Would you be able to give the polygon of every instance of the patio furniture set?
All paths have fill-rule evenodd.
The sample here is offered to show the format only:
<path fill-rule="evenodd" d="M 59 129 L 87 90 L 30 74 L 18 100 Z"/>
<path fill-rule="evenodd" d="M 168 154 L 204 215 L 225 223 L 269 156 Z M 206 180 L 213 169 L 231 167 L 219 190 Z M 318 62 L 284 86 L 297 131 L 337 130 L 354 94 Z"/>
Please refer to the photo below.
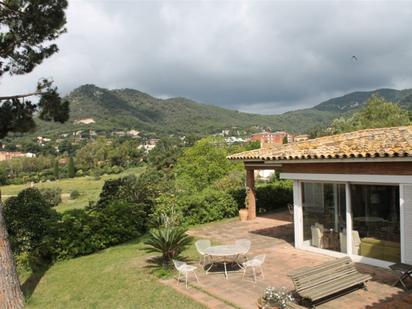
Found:
<path fill-rule="evenodd" d="M 200 265 L 204 268 L 206 275 L 212 272 L 212 269 L 216 266 L 223 265 L 223 272 L 226 279 L 229 279 L 229 271 L 243 271 L 242 279 L 244 278 L 248 270 L 252 270 L 254 281 L 255 282 L 258 271 L 264 279 L 264 275 L 262 267 L 265 260 L 265 256 L 264 254 L 256 256 L 250 259 L 247 256 L 251 246 L 251 241 L 247 239 L 240 239 L 229 245 L 220 245 L 212 246 L 210 240 L 199 240 L 195 242 L 196 249 L 200 255 Z M 174 265 L 179 274 L 178 279 L 178 284 L 179 284 L 181 276 L 185 277 L 186 288 L 187 287 L 188 277 L 189 273 L 193 273 L 197 281 L 199 281 L 196 272 L 197 267 L 181 261 L 173 260 Z M 235 270 L 227 268 L 230 265 L 234 266 Z M 222 272 L 213 271 L 213 273 L 220 273 Z"/>
<path fill-rule="evenodd" d="M 315 304 L 322 303 L 338 296 L 343 292 L 345 292 L 362 287 L 367 290 L 366 283 L 373 278 L 368 274 L 359 273 L 350 257 L 344 257 L 312 267 L 305 267 L 292 272 L 289 275 L 295 287 L 295 293 L 301 303 L 309 304 L 313 309 Z M 254 282 L 256 282 L 257 270 L 264 279 L 263 266 L 265 259 L 264 254 L 248 259 L 247 255 L 251 247 L 251 243 L 248 239 L 236 240 L 234 244 L 213 246 L 209 240 L 198 240 L 195 244 L 197 250 L 200 255 L 200 264 L 204 269 L 207 276 L 215 265 L 223 265 L 223 271 L 213 271 L 213 273 L 224 273 L 225 278 L 228 280 L 230 271 L 243 271 L 242 281 L 248 270 L 252 270 Z M 188 287 L 188 276 L 192 272 L 197 282 L 199 282 L 196 272 L 197 267 L 177 260 L 173 260 L 174 265 L 178 272 L 178 285 L 182 276 L 185 278 L 186 288 Z M 393 264 L 391 268 L 400 272 L 401 276 L 395 285 L 399 283 L 407 290 L 405 280 L 412 275 L 412 265 L 397 263 L 399 264 Z M 303 308 L 296 304 L 291 304 L 287 308 Z M 235 270 L 227 268 L 229 264 L 235 266 Z"/>

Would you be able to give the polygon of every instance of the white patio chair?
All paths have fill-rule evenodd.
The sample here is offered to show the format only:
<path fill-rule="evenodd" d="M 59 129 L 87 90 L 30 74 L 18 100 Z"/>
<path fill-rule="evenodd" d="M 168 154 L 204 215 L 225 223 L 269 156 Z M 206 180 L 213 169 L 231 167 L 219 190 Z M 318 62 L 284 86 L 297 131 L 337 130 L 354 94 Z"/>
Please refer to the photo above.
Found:
<path fill-rule="evenodd" d="M 199 263 L 204 265 L 206 263 L 206 259 L 207 255 L 205 254 L 205 250 L 211 246 L 211 241 L 209 240 L 198 240 L 195 242 L 195 246 L 197 250 L 200 255 L 200 259 Z"/>
<path fill-rule="evenodd" d="M 247 259 L 247 253 L 249 252 L 251 245 L 251 241 L 247 239 L 238 239 L 240 240 L 236 240 L 235 243 L 236 246 L 242 249 L 240 253 L 239 257 L 243 257 L 246 261 Z"/>
<path fill-rule="evenodd" d="M 256 269 L 260 270 L 262 277 L 264 280 L 264 275 L 262 266 L 265 260 L 265 254 L 264 254 L 253 257 L 252 259 L 251 259 L 243 263 L 242 263 L 244 270 L 243 277 L 242 275 L 242 280 L 244 279 L 247 269 L 250 268 L 252 269 L 254 278 L 254 282 L 256 282 Z"/>
<path fill-rule="evenodd" d="M 312 225 L 311 228 L 311 245 L 315 247 L 322 248 L 323 248 L 323 233 L 322 233 L 320 228 L 316 226 Z"/>
<path fill-rule="evenodd" d="M 185 276 L 185 280 L 186 288 L 188 288 L 188 274 L 192 271 L 198 283 L 199 281 L 195 271 L 197 268 L 196 266 L 188 265 L 187 263 L 173 259 L 173 263 L 175 267 L 178 272 L 178 284 L 177 282 L 178 286 L 180 282 L 180 276 L 183 275 Z"/>
<path fill-rule="evenodd" d="M 353 230 L 352 233 L 352 254 L 357 255 L 359 254 L 359 250 L 361 241 L 359 236 L 359 232 L 355 230 Z M 346 244 L 347 244 L 346 232 L 341 232 L 339 233 L 340 237 L 340 244 L 341 252 L 345 253 L 347 252 L 347 248 Z"/>

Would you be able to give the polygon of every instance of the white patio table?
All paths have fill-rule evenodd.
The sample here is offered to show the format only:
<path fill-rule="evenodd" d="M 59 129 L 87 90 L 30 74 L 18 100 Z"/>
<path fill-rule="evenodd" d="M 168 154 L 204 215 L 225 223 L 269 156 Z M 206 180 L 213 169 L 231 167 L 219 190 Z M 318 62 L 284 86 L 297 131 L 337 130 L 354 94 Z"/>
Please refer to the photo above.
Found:
<path fill-rule="evenodd" d="M 212 246 L 204 250 L 205 254 L 211 258 L 211 264 L 206 271 L 207 275 L 209 271 L 217 262 L 223 262 L 224 268 L 224 272 L 226 279 L 228 279 L 227 262 L 235 262 L 242 270 L 243 266 L 239 264 L 238 259 L 240 255 L 245 253 L 243 248 L 239 246 L 233 245 L 221 245 L 217 246 Z"/>

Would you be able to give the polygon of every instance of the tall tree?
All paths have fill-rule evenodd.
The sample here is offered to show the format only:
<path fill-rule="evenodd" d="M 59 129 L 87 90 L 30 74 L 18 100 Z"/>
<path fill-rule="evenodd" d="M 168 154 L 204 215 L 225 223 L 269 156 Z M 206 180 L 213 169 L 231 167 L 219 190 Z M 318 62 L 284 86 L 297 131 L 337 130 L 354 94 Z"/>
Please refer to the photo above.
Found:
<path fill-rule="evenodd" d="M 0 303 L 2 308 L 24 308 L 24 299 L 23 294 L 20 288 L 20 285 L 12 252 L 11 250 L 6 227 L 2 213 L 3 213 L 3 204 L 1 200 L 1 191 L 0 194 L 0 259 L 1 263 L 0 276 Z"/>
<path fill-rule="evenodd" d="M 56 53 L 58 49 L 57 45 L 51 42 L 67 30 L 64 27 L 66 22 L 65 13 L 67 6 L 67 0 L 0 0 L 0 77 L 7 75 L 20 75 L 29 73 L 45 59 Z M 69 118 L 69 103 L 62 100 L 56 88 L 49 79 L 41 79 L 34 91 L 27 93 L 0 97 L 0 139 L 4 137 L 10 132 L 26 132 L 35 128 L 33 116 L 37 111 L 41 120 L 63 122 Z M 22 308 L 24 304 L 23 295 L 21 291 L 17 273 L 7 236 L 7 232 L 3 216 L 3 208 L 0 204 L 0 303 L 3 308 Z M 37 104 L 32 103 L 28 98 L 38 95 L 39 99 Z"/>
<path fill-rule="evenodd" d="M 57 179 L 55 180 L 59 179 L 59 163 L 58 159 L 55 159 L 54 162 L 53 171 L 54 177 Z"/>
<path fill-rule="evenodd" d="M 380 96 L 375 94 L 370 97 L 366 105 L 358 112 L 354 113 L 351 117 L 347 118 L 342 117 L 334 120 L 331 127 L 332 134 L 341 133 L 354 131 L 363 129 L 374 128 L 389 127 L 407 125 L 410 123 L 410 119 L 408 111 L 400 107 L 399 104 L 389 102 Z"/>
<path fill-rule="evenodd" d="M 67 172 L 68 170 L 68 177 L 71 178 L 75 177 L 75 168 L 74 161 L 73 157 L 70 157 L 68 163 Z"/>
<path fill-rule="evenodd" d="M 67 0 L 0 0 L 0 78 L 6 74 L 13 75 L 20 75 L 29 73 L 44 60 L 58 51 L 57 44 L 50 43 L 65 32 L 65 10 L 67 6 Z M 41 79 L 34 91 L 27 93 L 0 97 L 0 138 L 5 137 L 8 132 L 26 132 L 35 128 L 35 123 L 32 115 L 37 111 L 41 120 L 63 122 L 68 119 L 69 105 L 67 101 L 63 101 L 52 82 L 47 79 Z M 36 95 L 40 98 L 37 104 L 32 103 L 28 98 Z"/>

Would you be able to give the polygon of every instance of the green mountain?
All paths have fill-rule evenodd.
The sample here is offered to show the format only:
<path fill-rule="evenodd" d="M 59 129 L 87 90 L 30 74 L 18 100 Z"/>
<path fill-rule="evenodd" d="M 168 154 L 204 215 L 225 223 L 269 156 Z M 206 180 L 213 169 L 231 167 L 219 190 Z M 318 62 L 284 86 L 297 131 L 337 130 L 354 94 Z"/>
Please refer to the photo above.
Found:
<path fill-rule="evenodd" d="M 412 89 L 397 90 L 393 89 L 387 89 L 383 89 L 373 90 L 374 91 L 355 92 L 339 97 L 330 99 L 317 105 L 313 109 L 321 111 L 327 111 L 339 114 L 346 113 L 350 113 L 355 111 L 364 104 L 365 104 L 370 96 L 375 93 L 380 95 L 388 101 L 399 103 L 403 107 L 409 110 L 412 110 Z"/>
<path fill-rule="evenodd" d="M 378 93 L 388 100 L 399 103 L 406 108 L 412 110 L 412 89 L 400 90 L 386 89 L 364 92 L 356 92 L 328 100 L 312 108 L 293 111 L 278 115 L 263 115 L 244 113 L 211 105 L 201 104 L 185 98 L 180 97 L 168 99 L 159 99 L 139 91 L 130 89 L 122 89 L 110 90 L 90 85 L 83 85 L 70 93 L 67 98 L 71 103 L 71 116 L 70 121 L 63 125 L 43 122 L 39 121 L 37 134 L 54 134 L 85 129 L 90 129 L 108 131 L 135 129 L 146 132 L 165 134 L 213 133 L 233 127 L 244 128 L 251 128 L 255 126 L 277 130 L 285 130 L 297 133 L 306 131 L 317 126 L 326 126 L 335 118 L 355 111 L 361 107 L 373 93 Z M 77 121 L 91 117 L 95 123 L 84 125 Z"/>

